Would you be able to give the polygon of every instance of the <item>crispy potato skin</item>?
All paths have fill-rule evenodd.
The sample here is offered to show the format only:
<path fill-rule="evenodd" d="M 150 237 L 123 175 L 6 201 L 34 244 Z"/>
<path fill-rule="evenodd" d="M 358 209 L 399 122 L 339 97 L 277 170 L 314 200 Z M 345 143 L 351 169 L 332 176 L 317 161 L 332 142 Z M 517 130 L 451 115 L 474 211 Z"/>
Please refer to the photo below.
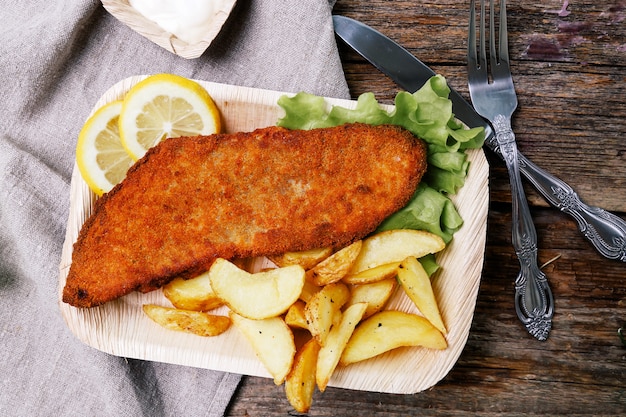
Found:
<path fill-rule="evenodd" d="M 348 124 L 339 127 L 297 132 L 277 127 L 262 128 L 252 132 L 168 139 L 153 148 L 129 170 L 126 179 L 97 201 L 92 214 L 83 225 L 73 249 L 72 263 L 63 293 L 63 301 L 77 307 L 92 307 L 112 300 L 136 290 L 145 292 L 158 288 L 177 276 L 190 277 L 206 271 L 216 258 L 263 256 L 330 246 L 342 247 L 371 233 L 385 218 L 405 205 L 413 193 L 426 169 L 426 145 L 409 132 L 394 126 L 371 126 L 363 124 Z"/>

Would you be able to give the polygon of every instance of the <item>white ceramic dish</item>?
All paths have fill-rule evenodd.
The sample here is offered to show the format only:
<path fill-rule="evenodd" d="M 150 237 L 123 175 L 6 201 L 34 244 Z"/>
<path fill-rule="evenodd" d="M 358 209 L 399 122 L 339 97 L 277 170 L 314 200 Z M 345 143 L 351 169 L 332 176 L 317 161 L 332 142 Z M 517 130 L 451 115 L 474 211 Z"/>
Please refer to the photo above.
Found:
<path fill-rule="evenodd" d="M 174 35 L 161 28 L 159 25 L 145 17 L 130 5 L 128 0 L 102 0 L 103 7 L 112 15 L 138 33 L 160 46 L 175 54 L 188 59 L 192 59 L 201 56 L 210 45 L 222 28 L 229 16 L 237 0 L 225 0 L 221 6 L 215 17 L 206 28 L 206 34 L 200 41 L 191 44 L 179 39 Z"/>
<path fill-rule="evenodd" d="M 402 348 L 373 359 L 338 369 L 328 385 L 351 389 L 395 393 L 415 393 L 433 386 L 451 370 L 461 353 L 467 340 L 473 316 L 483 264 L 488 206 L 488 166 L 483 150 L 469 151 L 471 165 L 465 185 L 453 199 L 465 222 L 450 244 L 437 258 L 442 267 L 433 278 L 433 285 L 448 332 L 447 339 L 449 346 L 446 350 L 439 351 L 420 348 Z M 234 327 L 218 337 L 206 338 L 164 329 L 145 316 L 141 307 L 145 303 L 170 305 L 159 290 L 147 294 L 133 293 L 99 307 L 88 309 L 75 308 L 61 301 L 61 296 L 71 261 L 72 247 L 85 220 L 90 214 L 96 197 L 83 180 L 75 166 L 71 186 L 71 206 L 60 268 L 59 293 L 60 308 L 68 326 L 78 339 L 97 349 L 118 356 L 171 363 L 256 376 L 270 377 L 246 341 Z M 222 114 L 225 132 L 249 131 L 259 127 L 273 126 L 284 111 L 275 103 L 285 93 L 199 81 L 211 94 Z M 123 97 L 128 89 L 144 77 L 132 77 L 118 83 L 105 93 L 95 106 L 94 110 L 106 103 Z M 416 311 L 412 303 L 402 291 L 398 291 L 387 308 L 408 311 Z M 329 103 L 354 108 L 356 101 L 328 99 Z M 217 314 L 227 314 L 226 308 L 218 309 Z"/>

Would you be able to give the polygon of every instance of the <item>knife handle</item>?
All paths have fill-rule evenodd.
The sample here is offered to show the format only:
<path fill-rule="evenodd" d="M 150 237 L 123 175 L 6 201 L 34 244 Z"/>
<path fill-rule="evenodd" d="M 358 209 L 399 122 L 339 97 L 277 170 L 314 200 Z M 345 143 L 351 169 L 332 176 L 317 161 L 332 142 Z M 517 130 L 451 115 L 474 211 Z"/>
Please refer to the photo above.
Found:
<path fill-rule="evenodd" d="M 550 204 L 573 217 L 576 221 L 579 229 L 583 234 L 604 257 L 614 259 L 626 262 L 626 221 L 619 217 L 601 208 L 585 204 L 568 184 L 536 165 L 522 154 L 518 153 L 520 171 L 533 185 Z M 501 157 L 500 149 L 493 149 Z"/>

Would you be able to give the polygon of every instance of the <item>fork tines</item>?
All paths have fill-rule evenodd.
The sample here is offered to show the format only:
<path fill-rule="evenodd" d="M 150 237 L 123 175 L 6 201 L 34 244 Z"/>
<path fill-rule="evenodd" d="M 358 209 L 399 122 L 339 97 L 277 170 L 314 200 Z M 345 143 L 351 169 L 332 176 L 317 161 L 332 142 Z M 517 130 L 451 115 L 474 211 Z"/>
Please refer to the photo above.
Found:
<path fill-rule="evenodd" d="M 489 63 L 493 74 L 497 73 L 503 64 L 508 71 L 509 61 L 507 27 L 506 4 L 506 0 L 500 0 L 497 6 L 495 0 L 490 0 L 488 12 L 485 4 L 485 0 L 480 0 L 479 29 L 477 35 L 476 26 L 476 0 L 471 0 L 470 17 L 469 52 L 468 56 L 473 59 L 472 65 L 474 65 L 478 68 L 486 69 Z M 486 46 L 489 41 L 489 62 L 487 62 Z M 498 13 L 499 17 L 496 24 L 496 16 Z M 485 35 L 489 29 L 489 37 Z M 497 46 L 495 41 L 497 32 Z"/>

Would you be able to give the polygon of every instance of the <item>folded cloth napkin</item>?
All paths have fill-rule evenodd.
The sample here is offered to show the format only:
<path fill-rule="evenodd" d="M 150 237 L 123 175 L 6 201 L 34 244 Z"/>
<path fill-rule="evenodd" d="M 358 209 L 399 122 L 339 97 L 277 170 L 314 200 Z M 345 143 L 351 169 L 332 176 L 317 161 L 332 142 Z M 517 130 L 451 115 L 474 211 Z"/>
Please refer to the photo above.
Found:
<path fill-rule="evenodd" d="M 0 7 L 0 99 L 2 109 L 0 125 L 0 415 L 7 416 L 214 416 L 223 415 L 241 376 L 226 373 L 111 356 L 83 344 L 72 335 L 59 313 L 57 287 L 61 252 L 69 210 L 70 181 L 78 132 L 98 98 L 116 82 L 133 75 L 167 72 L 210 81 L 293 92 L 302 90 L 321 95 L 348 98 L 349 94 L 332 31 L 331 10 L 334 2 L 326 0 L 305 0 L 294 2 L 240 1 L 213 45 L 198 59 L 187 60 L 162 49 L 116 20 L 95 0 L 56 1 L 34 0 L 26 2 L 3 1 Z"/>

